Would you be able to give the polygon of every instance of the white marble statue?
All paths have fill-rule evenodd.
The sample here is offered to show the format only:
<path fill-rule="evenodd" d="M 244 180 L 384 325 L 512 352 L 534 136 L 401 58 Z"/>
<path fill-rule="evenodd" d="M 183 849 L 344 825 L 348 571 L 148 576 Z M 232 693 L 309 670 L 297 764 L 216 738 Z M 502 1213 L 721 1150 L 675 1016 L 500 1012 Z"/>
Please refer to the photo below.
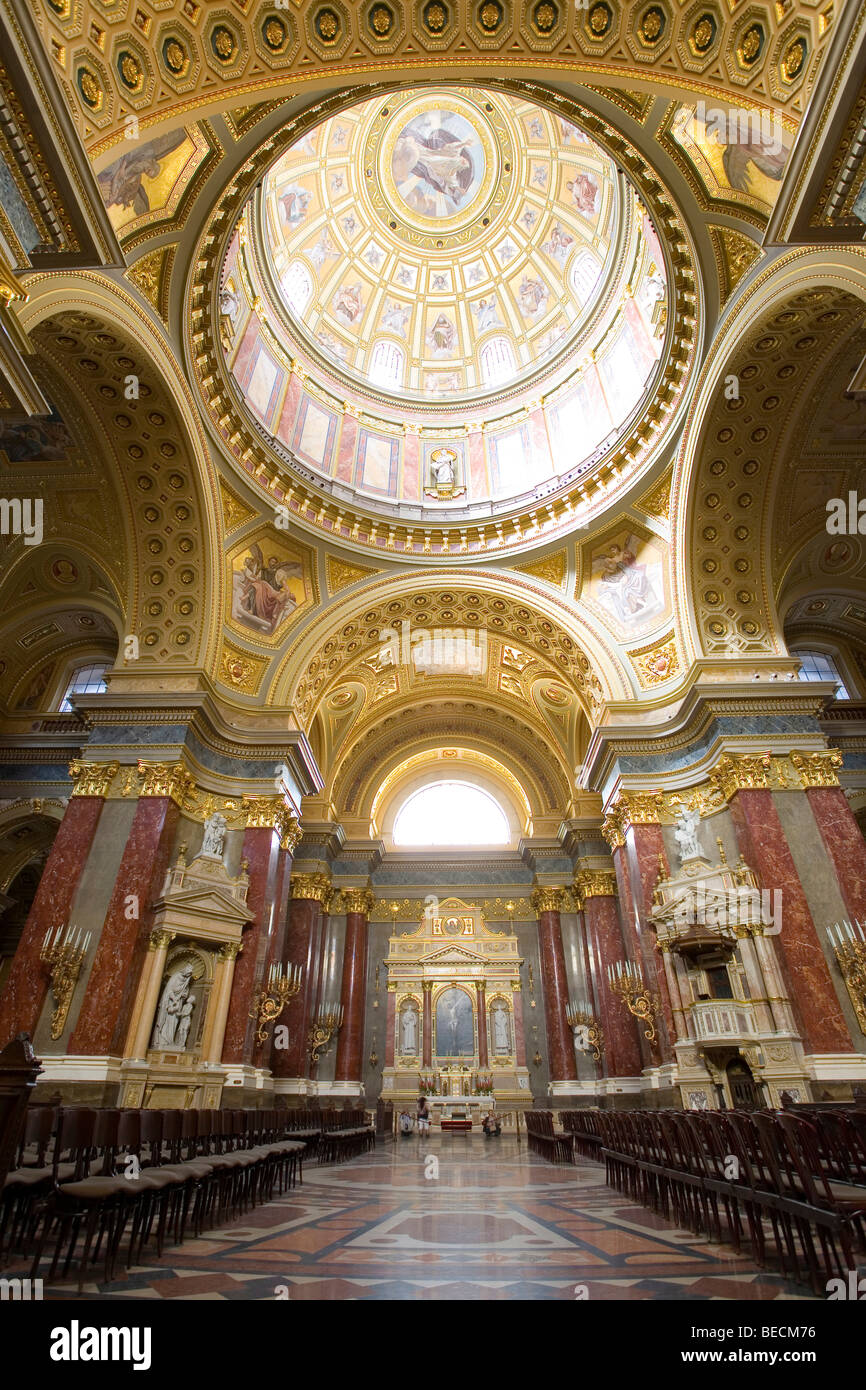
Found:
<path fill-rule="evenodd" d="M 176 1034 L 176 1047 L 180 1050 L 186 1049 L 191 1023 L 191 1018 L 196 1002 L 196 996 L 190 994 L 184 1003 L 179 1013 Z"/>
<path fill-rule="evenodd" d="M 505 1009 L 500 1005 L 493 1012 L 494 1036 L 494 1045 L 497 1052 L 508 1052 L 510 1045 L 508 1017 Z"/>
<path fill-rule="evenodd" d="M 702 856 L 702 851 L 697 835 L 697 827 L 701 819 L 699 811 L 683 809 L 676 825 L 674 834 L 679 847 L 681 864 L 685 864 L 688 860 Z"/>
<path fill-rule="evenodd" d="M 417 1015 L 414 1009 L 406 1009 L 402 1015 L 402 1050 L 404 1054 L 413 1054 L 417 1049 Z"/>
<path fill-rule="evenodd" d="M 178 1047 L 178 1029 L 183 1010 L 188 997 L 193 977 L 193 967 L 188 963 L 172 974 L 164 987 L 157 1011 L 151 1045 L 154 1049 L 165 1050 Z M 184 1038 L 190 1029 L 188 1021 Z"/>
<path fill-rule="evenodd" d="M 220 813 L 214 813 L 205 822 L 201 853 L 206 856 L 222 860 L 227 828 L 226 819 Z"/>
<path fill-rule="evenodd" d="M 455 477 L 453 463 L 449 456 L 443 459 L 437 460 L 434 464 L 434 474 L 437 487 L 443 488 L 448 487 L 453 487 L 455 482 Z"/>

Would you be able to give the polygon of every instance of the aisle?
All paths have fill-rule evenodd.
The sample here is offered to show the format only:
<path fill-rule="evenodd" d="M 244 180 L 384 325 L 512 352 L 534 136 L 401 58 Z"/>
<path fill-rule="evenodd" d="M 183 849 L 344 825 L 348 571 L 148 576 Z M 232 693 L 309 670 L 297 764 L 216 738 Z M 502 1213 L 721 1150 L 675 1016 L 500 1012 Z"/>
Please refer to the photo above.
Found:
<path fill-rule="evenodd" d="M 427 1142 L 414 1137 L 381 1144 L 375 1152 L 340 1166 L 307 1167 L 302 1188 L 255 1211 L 243 1221 L 175 1248 L 110 1287 L 86 1284 L 84 1297 L 253 1300 L 386 1299 L 392 1300 L 585 1299 L 809 1299 L 808 1293 L 756 1268 L 749 1258 L 677 1230 L 607 1188 L 599 1165 L 555 1166 L 531 1155 L 514 1139 L 435 1135 Z M 74 1298 L 74 1285 L 46 1290 L 46 1297 Z"/>

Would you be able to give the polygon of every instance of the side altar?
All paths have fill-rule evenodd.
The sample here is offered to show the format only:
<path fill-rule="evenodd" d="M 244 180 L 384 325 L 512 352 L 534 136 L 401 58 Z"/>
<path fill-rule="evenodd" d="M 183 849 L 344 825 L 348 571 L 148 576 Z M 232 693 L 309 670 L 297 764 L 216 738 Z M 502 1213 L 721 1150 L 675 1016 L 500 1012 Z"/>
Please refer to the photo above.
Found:
<path fill-rule="evenodd" d="M 479 909 L 452 897 L 425 912 L 418 927 L 390 937 L 386 962 L 387 982 L 386 1050 L 382 1092 L 385 1100 L 414 1105 L 420 1093 L 428 1094 L 434 1121 L 457 1105 L 478 1119 L 489 1107 L 519 1109 L 531 1107 L 529 1074 L 526 1063 L 520 970 L 522 963 L 516 936 L 488 928 Z"/>

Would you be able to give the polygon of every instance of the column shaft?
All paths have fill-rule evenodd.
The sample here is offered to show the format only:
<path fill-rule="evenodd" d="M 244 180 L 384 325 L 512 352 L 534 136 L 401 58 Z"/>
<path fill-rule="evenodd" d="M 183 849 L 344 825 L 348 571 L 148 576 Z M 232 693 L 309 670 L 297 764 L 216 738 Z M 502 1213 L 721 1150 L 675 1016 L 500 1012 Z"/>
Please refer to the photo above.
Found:
<path fill-rule="evenodd" d="M 577 1079 L 577 1068 L 571 1031 L 567 1023 L 568 987 L 559 907 L 552 907 L 547 904 L 553 901 L 561 902 L 562 891 L 539 889 L 533 893 L 533 901 L 537 914 L 540 960 L 547 1026 L 549 1064 L 551 1082 L 572 1081 Z"/>
<path fill-rule="evenodd" d="M 368 926 L 368 913 L 372 906 L 372 895 L 366 891 L 346 890 L 343 894 L 347 901 L 346 926 L 340 1001 L 343 1009 L 343 1020 L 338 1040 L 334 1080 L 361 1083 L 361 1075 L 365 1008 Z"/>

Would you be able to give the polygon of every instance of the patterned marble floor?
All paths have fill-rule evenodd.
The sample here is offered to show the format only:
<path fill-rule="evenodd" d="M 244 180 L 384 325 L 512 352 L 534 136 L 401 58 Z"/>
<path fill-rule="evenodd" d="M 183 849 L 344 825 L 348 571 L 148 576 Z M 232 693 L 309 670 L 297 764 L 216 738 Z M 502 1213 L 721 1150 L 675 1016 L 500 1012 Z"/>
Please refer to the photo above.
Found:
<path fill-rule="evenodd" d="M 600 1165 L 556 1166 L 532 1155 L 516 1139 L 434 1135 L 429 1141 L 414 1137 L 378 1145 L 377 1151 L 340 1166 L 307 1166 L 302 1187 L 249 1214 L 242 1221 L 165 1251 L 163 1260 L 138 1267 L 113 1285 L 85 1284 L 83 1298 L 174 1300 L 672 1300 L 810 1300 L 809 1292 L 759 1268 L 746 1256 L 677 1229 L 608 1188 Z M 74 1299 L 74 1284 L 45 1288 L 45 1298 Z"/>

